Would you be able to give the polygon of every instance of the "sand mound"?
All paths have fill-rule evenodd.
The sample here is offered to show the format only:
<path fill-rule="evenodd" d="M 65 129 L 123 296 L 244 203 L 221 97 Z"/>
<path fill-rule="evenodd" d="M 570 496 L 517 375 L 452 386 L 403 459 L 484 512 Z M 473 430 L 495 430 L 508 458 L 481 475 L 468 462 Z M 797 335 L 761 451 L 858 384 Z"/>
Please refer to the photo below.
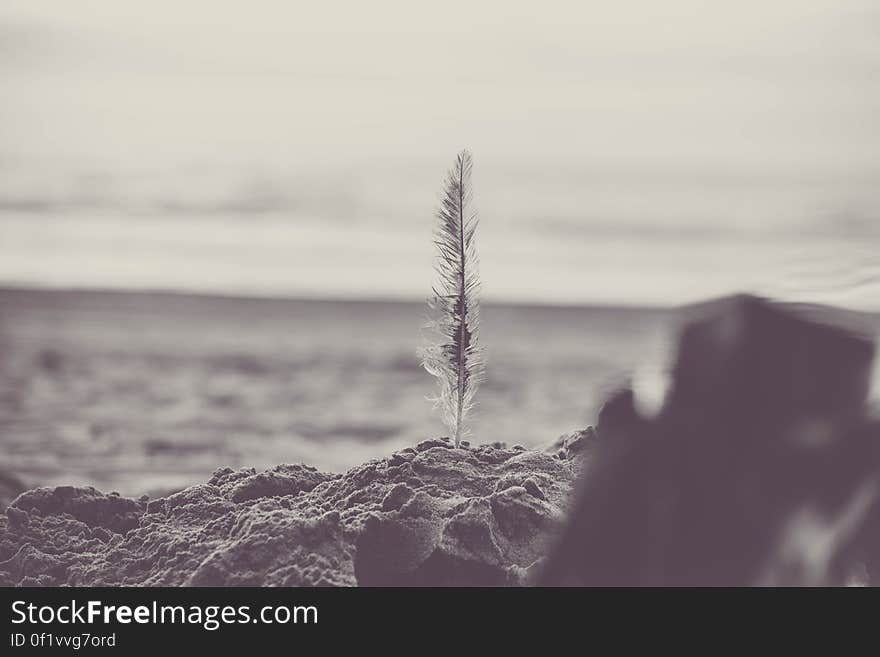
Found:
<path fill-rule="evenodd" d="M 0 585 L 142 585 L 292 586 L 299 585 L 496 585 L 521 583 L 546 550 L 547 542 L 561 524 L 579 462 L 564 449 L 553 455 L 500 445 L 454 449 L 444 440 L 429 440 L 385 458 L 372 460 L 341 475 L 325 474 L 305 465 L 281 465 L 266 471 L 220 469 L 207 482 L 158 500 L 133 500 L 87 488 L 41 488 L 22 493 L 0 518 Z"/>

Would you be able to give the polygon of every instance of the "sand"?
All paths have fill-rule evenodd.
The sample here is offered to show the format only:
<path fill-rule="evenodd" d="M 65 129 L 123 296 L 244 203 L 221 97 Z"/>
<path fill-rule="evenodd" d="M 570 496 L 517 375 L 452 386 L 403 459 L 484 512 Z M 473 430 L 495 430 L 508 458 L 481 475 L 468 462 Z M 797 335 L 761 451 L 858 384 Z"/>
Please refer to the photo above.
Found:
<path fill-rule="evenodd" d="M 217 466 L 270 468 L 279 463 L 304 462 L 329 472 L 343 472 L 368 460 L 387 455 L 444 431 L 442 422 L 424 397 L 434 394 L 436 383 L 420 366 L 417 354 L 425 311 L 424 303 L 253 299 L 168 294 L 0 289 L 0 468 L 13 473 L 28 486 L 85 485 L 134 497 L 147 493 L 154 497 L 206 481 Z M 524 307 L 485 305 L 482 334 L 492 363 L 470 427 L 480 442 L 507 441 L 536 449 L 555 436 L 592 423 L 597 403 L 637 365 L 645 362 L 666 315 L 645 309 Z"/>
<path fill-rule="evenodd" d="M 527 583 L 563 522 L 588 432 L 569 436 L 548 453 L 499 444 L 454 449 L 446 439 L 432 439 L 356 467 L 341 475 L 325 473 L 306 465 L 283 465 L 267 470 L 221 468 L 206 482 L 158 499 L 135 499 L 74 486 L 36 488 L 20 495 L 0 518 L 0 585 L 150 586 L 449 585 L 514 585 Z"/>
<path fill-rule="evenodd" d="M 868 405 L 874 349 L 873 337 L 803 315 L 803 309 L 739 295 L 704 306 L 683 328 L 666 398 L 657 415 L 644 415 L 632 390 L 623 388 L 606 400 L 592 428 L 566 436 L 544 451 L 497 443 L 454 448 L 443 438 L 424 440 L 335 474 L 305 464 L 285 464 L 266 469 L 224 467 L 203 482 L 155 498 L 107 494 L 89 486 L 46 486 L 19 493 L 0 519 L 0 585 L 274 586 L 507 585 L 877 585 L 880 578 L 880 422 Z M 15 496 L 22 483 L 8 478 L 4 496 Z"/>

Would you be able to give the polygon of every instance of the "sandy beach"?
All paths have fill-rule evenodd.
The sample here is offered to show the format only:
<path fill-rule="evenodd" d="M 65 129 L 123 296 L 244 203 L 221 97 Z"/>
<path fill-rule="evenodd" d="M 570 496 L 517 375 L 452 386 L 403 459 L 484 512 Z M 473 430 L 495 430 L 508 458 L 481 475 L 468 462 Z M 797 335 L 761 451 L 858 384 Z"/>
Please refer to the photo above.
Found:
<path fill-rule="evenodd" d="M 89 485 L 134 496 L 167 492 L 207 479 L 217 466 L 268 468 L 282 462 L 302 462 L 336 473 L 444 432 L 426 399 L 435 383 L 420 367 L 416 354 L 425 310 L 421 303 L 297 301 L 169 294 L 5 289 L 0 292 L 0 467 L 30 485 Z M 484 311 L 484 336 L 491 364 L 474 421 L 475 442 L 505 441 L 535 448 L 591 422 L 599 402 L 639 367 L 664 354 L 668 313 L 661 310 L 487 305 Z"/>
<path fill-rule="evenodd" d="M 540 560 L 562 523 L 582 454 L 551 454 L 503 445 L 453 449 L 448 441 L 427 440 L 385 457 L 371 460 L 343 474 L 328 474 L 306 465 L 279 465 L 264 472 L 218 468 L 207 481 L 167 497 L 153 500 L 106 495 L 92 488 L 40 488 L 23 494 L 0 520 L 0 585 L 51 586 L 273 586 L 506 585 L 527 583 L 529 566 Z"/>
<path fill-rule="evenodd" d="M 310 399 L 312 413 L 333 402 L 308 387 L 313 379 L 335 381 L 336 404 L 381 416 L 395 405 L 400 418 L 407 417 L 399 397 L 375 394 L 419 369 L 402 358 L 383 322 L 408 314 L 408 304 L 350 304 L 91 293 L 6 292 L 6 308 L 22 308 L 3 333 L 35 344 L 16 386 L 14 367 L 5 382 L 6 428 L 28 425 L 54 460 L 42 459 L 34 445 L 10 440 L 11 473 L 69 482 L 22 491 L 0 515 L 0 584 L 7 586 L 303 586 L 756 585 L 876 585 L 880 511 L 877 500 L 878 420 L 865 403 L 870 400 L 874 337 L 845 323 L 873 318 L 822 307 L 779 304 L 741 294 L 677 312 L 684 326 L 675 345 L 669 392 L 657 416 L 644 415 L 631 390 L 604 391 L 593 381 L 593 403 L 604 402 L 588 424 L 541 447 L 525 443 L 527 425 L 512 403 L 480 426 L 506 439 L 457 446 L 447 437 L 414 438 L 420 424 L 383 425 L 361 419 L 358 424 L 303 425 L 301 398 Z M 555 338 L 548 345 L 580 355 L 578 374 L 592 356 L 598 373 L 623 375 L 627 360 L 612 360 L 610 349 L 646 349 L 672 317 L 646 311 L 501 308 L 495 317 L 516 326 L 523 315 L 581 313 L 584 323 L 606 326 L 603 358 Z M 532 398 L 578 409 L 578 376 L 563 397 L 566 368 L 534 358 L 515 389 L 495 390 L 496 400 Z M 339 331 L 359 329 L 360 358 L 309 361 L 297 371 L 294 344 L 279 337 L 298 312 L 325 320 L 309 336 L 314 358 L 329 339 L 343 345 Z M 264 334 L 247 352 L 223 350 L 229 335 L 257 318 Z M 70 481 L 108 478 L 144 490 L 152 482 L 154 494 L 128 494 Z M 304 459 L 284 457 L 299 450 L 337 460 L 361 459 L 348 468 L 316 467 Z M 167 380 L 203 421 L 169 408 Z M 112 327 L 101 341 L 77 342 L 76 326 Z M 254 457 L 284 459 L 267 468 L 217 465 Z M 206 396 L 222 380 L 233 381 L 238 395 Z M 186 307 L 191 330 L 188 342 L 175 327 Z M 42 419 L 24 414 L 37 403 L 58 413 Z M 180 439 L 159 449 L 155 436 L 174 430 Z M 150 425 L 123 424 L 119 408 Z M 61 387 L 50 404 L 41 396 L 54 381 Z M 105 433 L 96 429 L 98 418 L 117 420 Z M 238 434 L 212 417 L 244 427 Z M 71 427 L 90 428 L 74 442 Z M 364 379 L 369 390 L 343 384 Z M 541 398 L 536 385 L 554 391 Z M 627 326 L 642 328 L 623 339 Z"/>

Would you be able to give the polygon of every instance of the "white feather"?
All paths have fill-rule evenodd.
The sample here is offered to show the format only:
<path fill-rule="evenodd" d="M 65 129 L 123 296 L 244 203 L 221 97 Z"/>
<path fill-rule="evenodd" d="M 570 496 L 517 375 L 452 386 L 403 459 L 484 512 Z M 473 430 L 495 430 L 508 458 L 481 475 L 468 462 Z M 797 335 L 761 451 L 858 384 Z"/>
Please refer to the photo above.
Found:
<path fill-rule="evenodd" d="M 474 238 L 478 222 L 476 213 L 471 210 L 472 193 L 471 182 L 472 158 L 466 150 L 457 155 L 455 165 L 448 173 L 442 202 L 437 214 L 438 224 L 434 232 L 434 243 L 437 249 L 436 269 L 438 280 L 433 296 L 428 301 L 431 317 L 428 327 L 438 335 L 438 342 L 425 347 L 420 352 L 424 368 L 438 379 L 439 392 L 434 399 L 436 408 L 441 411 L 443 420 L 453 434 L 456 447 L 467 433 L 464 424 L 465 419 L 474 406 L 475 393 L 484 376 L 485 362 L 482 348 L 478 345 L 479 323 L 479 297 L 480 287 Z"/>

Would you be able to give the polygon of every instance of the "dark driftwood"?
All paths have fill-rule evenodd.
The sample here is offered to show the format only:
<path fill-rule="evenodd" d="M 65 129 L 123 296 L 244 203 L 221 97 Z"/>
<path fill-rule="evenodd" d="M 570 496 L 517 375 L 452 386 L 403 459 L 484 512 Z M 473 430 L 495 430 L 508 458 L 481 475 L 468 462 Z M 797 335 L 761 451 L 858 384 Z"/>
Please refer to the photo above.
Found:
<path fill-rule="evenodd" d="M 582 474 L 579 495 L 567 531 L 544 570 L 541 582 L 546 585 L 671 585 L 840 584 L 851 580 L 876 582 L 880 576 L 880 508 L 878 490 L 880 426 L 866 418 L 865 408 L 874 349 L 871 339 L 857 331 L 827 321 L 820 309 L 780 305 L 743 295 L 688 309 L 667 400 L 657 419 L 639 418 L 628 394 L 612 400 L 598 426 L 598 442 Z"/>

